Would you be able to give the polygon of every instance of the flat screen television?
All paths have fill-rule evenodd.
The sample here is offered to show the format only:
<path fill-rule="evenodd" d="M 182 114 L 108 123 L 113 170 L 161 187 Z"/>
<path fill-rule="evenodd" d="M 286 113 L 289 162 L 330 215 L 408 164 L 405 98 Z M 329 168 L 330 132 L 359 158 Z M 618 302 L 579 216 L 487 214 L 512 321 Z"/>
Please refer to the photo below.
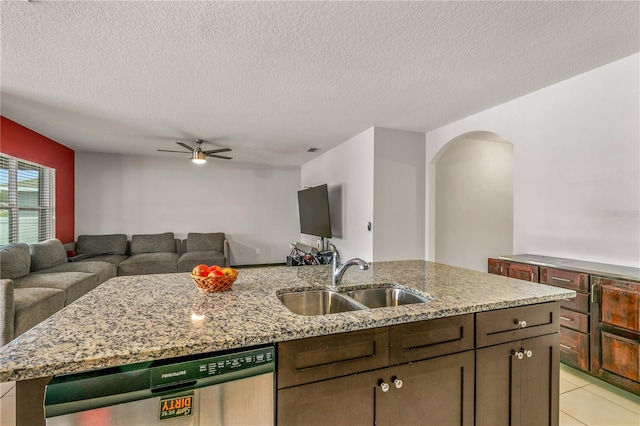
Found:
<path fill-rule="evenodd" d="M 328 189 L 327 185 L 323 184 L 318 186 L 298 191 L 299 216 L 300 220 L 300 232 L 304 234 L 328 238 L 332 237 L 331 231 L 329 210 Z"/>

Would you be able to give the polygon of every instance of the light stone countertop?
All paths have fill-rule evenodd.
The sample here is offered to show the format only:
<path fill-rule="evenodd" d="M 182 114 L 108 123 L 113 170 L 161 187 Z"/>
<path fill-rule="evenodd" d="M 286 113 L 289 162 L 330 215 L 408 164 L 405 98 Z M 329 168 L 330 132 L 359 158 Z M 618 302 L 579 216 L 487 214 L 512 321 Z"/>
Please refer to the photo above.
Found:
<path fill-rule="evenodd" d="M 498 259 L 529 264 L 533 265 L 573 271 L 602 276 L 640 281 L 640 268 L 638 268 L 578 260 L 529 254 L 520 254 L 516 255 L 510 255 L 498 256 Z"/>
<path fill-rule="evenodd" d="M 0 381 L 21 380 L 97 369 L 153 360 L 205 353 L 429 319 L 538 303 L 575 297 L 575 291 L 419 260 L 374 263 L 367 272 L 354 267 L 348 269 L 343 278 L 341 289 L 377 286 L 398 283 L 434 300 L 424 303 L 316 316 L 300 316 L 289 311 L 278 299 L 277 293 L 293 289 L 330 287 L 330 265 L 295 267 L 268 267 L 240 269 L 239 275 L 231 290 L 219 293 L 203 293 L 193 283 L 188 273 L 118 277 L 111 279 L 0 349 Z"/>

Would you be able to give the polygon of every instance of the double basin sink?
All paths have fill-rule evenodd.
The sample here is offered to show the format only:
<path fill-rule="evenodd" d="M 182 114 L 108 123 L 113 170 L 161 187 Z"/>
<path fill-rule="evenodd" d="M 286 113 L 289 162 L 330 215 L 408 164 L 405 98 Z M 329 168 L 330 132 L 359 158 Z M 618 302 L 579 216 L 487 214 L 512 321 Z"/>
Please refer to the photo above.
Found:
<path fill-rule="evenodd" d="M 291 311 L 297 314 L 306 316 L 321 315 L 343 312 L 354 311 L 418 303 L 428 303 L 429 299 L 397 287 L 382 287 L 353 290 L 342 292 L 330 290 L 309 290 L 284 293 L 277 295 L 281 302 Z"/>

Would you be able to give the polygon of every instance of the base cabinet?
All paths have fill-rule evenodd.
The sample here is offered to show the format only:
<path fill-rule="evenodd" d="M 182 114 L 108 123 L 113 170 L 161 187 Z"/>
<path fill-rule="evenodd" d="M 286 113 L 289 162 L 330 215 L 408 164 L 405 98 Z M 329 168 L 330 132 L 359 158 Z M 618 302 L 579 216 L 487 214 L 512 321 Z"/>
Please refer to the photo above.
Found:
<path fill-rule="evenodd" d="M 278 390 L 278 425 L 451 425 L 474 425 L 474 351 L 465 352 L 412 363 L 284 389 Z"/>
<path fill-rule="evenodd" d="M 558 333 L 543 336 L 506 343 L 477 350 L 476 357 L 476 426 L 523 425 L 559 425 L 559 364 Z"/>

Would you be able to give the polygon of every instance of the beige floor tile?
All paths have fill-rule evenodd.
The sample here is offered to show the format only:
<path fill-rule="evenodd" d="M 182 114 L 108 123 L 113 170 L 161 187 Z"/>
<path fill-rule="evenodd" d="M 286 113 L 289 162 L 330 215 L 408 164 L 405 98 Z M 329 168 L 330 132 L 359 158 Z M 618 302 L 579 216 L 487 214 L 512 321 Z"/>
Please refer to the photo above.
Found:
<path fill-rule="evenodd" d="M 584 389 L 597 395 L 607 399 L 640 415 L 640 396 L 634 394 L 602 381 L 598 381 L 583 388 Z"/>
<path fill-rule="evenodd" d="M 5 396 L 0 399 L 0 426 L 15 426 L 16 421 L 15 408 L 15 396 Z"/>
<path fill-rule="evenodd" d="M 579 388 L 579 386 L 566 380 L 562 378 L 560 378 L 559 385 L 560 394 Z"/>
<path fill-rule="evenodd" d="M 562 411 L 560 411 L 559 422 L 559 426 L 586 426 L 581 422 L 567 414 Z"/>
<path fill-rule="evenodd" d="M 0 384 L 0 398 L 1 396 L 10 395 L 15 395 L 15 382 L 3 382 L 1 383 Z"/>
<path fill-rule="evenodd" d="M 594 377 L 580 371 L 567 366 L 563 364 L 560 364 L 560 378 L 568 381 L 572 383 L 581 387 L 592 383 L 597 381 L 598 379 Z"/>
<path fill-rule="evenodd" d="M 638 414 L 595 394 L 581 388 L 560 395 L 560 404 L 561 410 L 570 416 L 589 426 L 638 426 L 640 423 L 640 418 Z"/>

